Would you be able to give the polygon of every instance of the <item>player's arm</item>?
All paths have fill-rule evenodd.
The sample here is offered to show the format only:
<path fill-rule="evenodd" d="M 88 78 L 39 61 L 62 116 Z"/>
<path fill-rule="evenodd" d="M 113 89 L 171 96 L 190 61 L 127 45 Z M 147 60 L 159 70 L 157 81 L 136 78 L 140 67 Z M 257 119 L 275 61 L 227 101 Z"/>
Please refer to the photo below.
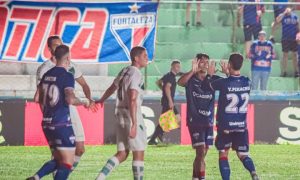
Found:
<path fill-rule="evenodd" d="M 105 92 L 100 99 L 100 100 L 95 101 L 95 103 L 101 103 L 101 104 L 107 99 L 116 91 L 117 87 L 115 84 L 116 83 L 112 83 L 111 85 Z"/>
<path fill-rule="evenodd" d="M 78 98 L 75 96 L 74 89 L 72 88 L 65 88 L 64 91 L 65 95 L 65 99 L 67 103 L 67 104 L 77 106 L 83 105 L 87 106 L 88 104 L 88 102 L 82 101 Z"/>
<path fill-rule="evenodd" d="M 85 79 L 83 76 L 79 76 L 81 77 L 75 79 L 77 83 L 81 86 L 86 98 L 90 101 L 90 103 L 94 102 L 92 98 L 91 97 L 91 92 L 90 88 Z"/>
<path fill-rule="evenodd" d="M 163 82 L 162 79 L 160 79 L 156 81 L 156 84 L 159 88 L 160 89 L 162 90 L 163 86 Z"/>
<path fill-rule="evenodd" d="M 40 76 L 44 73 L 41 72 L 42 68 L 42 65 L 38 67 L 36 74 L 36 81 L 37 87 L 36 91 L 34 95 L 34 102 L 39 103 L 39 84 L 42 78 L 42 76 Z"/>
<path fill-rule="evenodd" d="M 43 86 L 39 85 L 37 87 L 36 94 L 37 92 L 37 96 L 34 97 L 37 98 L 38 98 L 36 102 L 39 103 L 40 108 L 43 113 L 44 103 L 44 90 L 43 92 L 42 87 Z"/>
<path fill-rule="evenodd" d="M 192 70 L 188 72 L 181 76 L 177 82 L 178 85 L 184 87 L 185 87 L 188 82 L 194 74 L 194 73 Z"/>
<path fill-rule="evenodd" d="M 130 89 L 128 93 L 129 99 L 129 108 L 131 120 L 132 125 L 131 128 L 130 134 L 130 138 L 134 138 L 136 137 L 137 121 L 137 105 L 138 91 L 135 89 Z"/>
<path fill-rule="evenodd" d="M 169 82 L 167 82 L 164 88 L 165 93 L 168 100 L 169 108 L 172 109 L 173 109 L 174 105 L 174 103 L 171 96 L 171 90 L 172 84 Z"/>
<path fill-rule="evenodd" d="M 39 88 L 38 86 L 34 95 L 34 102 L 39 103 Z"/>

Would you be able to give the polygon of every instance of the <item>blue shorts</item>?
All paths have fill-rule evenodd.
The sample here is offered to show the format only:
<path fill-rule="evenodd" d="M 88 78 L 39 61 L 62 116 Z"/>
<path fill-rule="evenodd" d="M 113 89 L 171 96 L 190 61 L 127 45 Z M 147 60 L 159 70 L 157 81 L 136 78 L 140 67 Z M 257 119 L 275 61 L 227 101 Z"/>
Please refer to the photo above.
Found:
<path fill-rule="evenodd" d="M 232 132 L 226 133 L 223 131 L 218 131 L 216 138 L 215 144 L 216 148 L 220 151 L 224 151 L 230 148 L 238 152 L 244 153 L 248 153 L 249 149 L 249 145 L 248 130 L 244 130 L 243 132 Z"/>
<path fill-rule="evenodd" d="M 262 30 L 262 25 L 260 24 L 257 24 L 253 25 L 244 25 L 244 35 L 245 41 L 252 41 L 252 35 L 254 38 L 255 41 L 258 37 L 259 32 Z"/>
<path fill-rule="evenodd" d="M 43 131 L 51 150 L 75 150 L 75 137 L 72 126 L 70 125 L 66 126 L 56 127 L 50 126 L 43 126 Z"/>
<path fill-rule="evenodd" d="M 188 125 L 188 127 L 192 143 L 192 145 L 194 148 L 198 146 L 205 145 L 207 147 L 209 147 L 213 145 L 214 136 L 213 135 L 213 127 L 199 127 L 191 125 Z"/>

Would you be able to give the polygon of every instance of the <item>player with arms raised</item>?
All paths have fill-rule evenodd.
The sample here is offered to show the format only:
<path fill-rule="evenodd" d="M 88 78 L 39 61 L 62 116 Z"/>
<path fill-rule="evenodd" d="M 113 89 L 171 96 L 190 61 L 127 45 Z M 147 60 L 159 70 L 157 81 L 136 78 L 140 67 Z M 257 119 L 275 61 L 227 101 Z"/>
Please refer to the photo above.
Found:
<path fill-rule="evenodd" d="M 75 154 L 75 137 L 70 119 L 70 114 L 69 105 L 83 105 L 88 106 L 89 102 L 83 102 L 74 95 L 74 84 L 75 84 L 73 75 L 67 71 L 70 60 L 69 49 L 66 45 L 61 45 L 56 48 L 54 53 L 57 62 L 56 66 L 45 73 L 38 86 L 39 91 L 38 92 L 39 102 L 43 115 L 42 127 L 52 153 L 53 159 L 45 163 L 39 171 L 32 177 L 28 178 L 30 180 L 38 180 L 52 172 L 56 171 L 55 180 L 64 180 L 68 178 L 73 166 Z"/>
<path fill-rule="evenodd" d="M 147 50 L 143 47 L 138 46 L 131 49 L 130 54 L 132 65 L 122 69 L 110 87 L 105 92 L 99 101 L 95 102 L 101 104 L 117 90 L 116 104 L 116 108 L 115 112 L 117 120 L 116 129 L 117 153 L 109 159 L 98 175 L 97 180 L 105 179 L 118 165 L 127 159 L 130 151 L 133 151 L 133 158 L 132 167 L 134 178 L 136 180 L 142 180 L 144 172 L 144 154 L 147 144 L 147 140 L 146 131 L 141 110 L 141 108 L 143 97 L 143 76 L 140 69 L 147 66 L 148 60 Z"/>
<path fill-rule="evenodd" d="M 228 78 L 221 79 L 214 81 L 210 83 L 212 90 L 220 91 L 219 100 L 218 99 L 217 117 L 216 121 L 217 125 L 217 135 L 215 143 L 216 146 L 219 151 L 219 166 L 221 174 L 223 180 L 230 180 L 230 169 L 228 161 L 228 153 L 230 148 L 236 151 L 237 155 L 242 162 L 244 166 L 250 173 L 253 179 L 257 180 L 258 178 L 253 161 L 252 160 L 249 155 L 249 141 L 246 118 L 247 116 L 247 108 L 249 99 L 250 89 L 250 82 L 249 78 L 240 75 L 240 70 L 242 66 L 243 62 L 243 56 L 237 53 L 232 53 L 229 59 L 228 66 L 228 71 L 230 75 Z M 215 66 L 214 63 L 211 63 L 208 70 L 210 75 L 214 74 L 215 70 Z"/>

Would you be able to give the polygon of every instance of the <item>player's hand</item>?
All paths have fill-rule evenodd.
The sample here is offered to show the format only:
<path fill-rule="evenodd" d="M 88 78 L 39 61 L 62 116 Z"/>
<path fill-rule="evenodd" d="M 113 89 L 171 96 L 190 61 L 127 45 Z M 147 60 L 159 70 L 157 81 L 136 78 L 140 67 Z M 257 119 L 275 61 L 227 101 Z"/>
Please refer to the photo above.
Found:
<path fill-rule="evenodd" d="M 199 60 L 198 62 L 196 58 L 195 57 L 192 61 L 192 71 L 194 74 L 198 72 L 199 70 Z"/>
<path fill-rule="evenodd" d="M 222 74 L 223 72 L 224 74 L 229 75 L 229 72 L 228 65 L 227 61 L 223 60 L 222 61 L 221 59 L 220 64 L 222 70 Z"/>
<path fill-rule="evenodd" d="M 98 108 L 100 104 L 101 109 L 104 105 L 104 101 L 101 99 L 96 101 L 95 102 L 95 103 Z"/>
<path fill-rule="evenodd" d="M 137 131 L 137 125 L 136 124 L 132 124 L 129 135 L 129 138 L 133 138 L 132 139 L 136 137 Z"/>
<path fill-rule="evenodd" d="M 90 102 L 89 106 L 89 110 L 90 110 L 94 113 L 98 111 L 98 106 L 96 104 L 94 100 L 90 99 L 89 100 L 89 104 Z"/>
<path fill-rule="evenodd" d="M 174 104 L 171 100 L 169 103 L 169 109 L 172 109 L 170 110 L 174 109 Z"/>
<path fill-rule="evenodd" d="M 211 75 L 211 76 L 215 74 L 216 70 L 215 69 L 215 62 L 216 61 L 212 60 L 208 63 L 208 67 L 207 74 Z"/>

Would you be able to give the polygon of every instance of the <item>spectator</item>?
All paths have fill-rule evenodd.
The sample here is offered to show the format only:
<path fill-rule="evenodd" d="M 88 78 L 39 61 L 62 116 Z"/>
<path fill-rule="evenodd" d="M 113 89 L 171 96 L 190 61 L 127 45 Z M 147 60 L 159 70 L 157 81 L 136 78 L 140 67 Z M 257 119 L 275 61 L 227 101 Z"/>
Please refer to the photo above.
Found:
<path fill-rule="evenodd" d="M 258 33 L 262 30 L 261 19 L 262 15 L 265 11 L 264 5 L 258 5 L 254 4 L 248 5 L 240 5 L 238 9 L 237 20 L 237 24 L 240 28 L 240 20 L 242 15 L 243 17 L 243 24 L 245 43 L 245 52 L 247 57 L 249 57 L 249 53 L 252 40 L 252 35 L 255 40 L 256 40 L 258 36 Z M 262 1 L 256 0 L 238 0 L 241 2 L 260 2 Z"/>
<path fill-rule="evenodd" d="M 275 41 L 274 37 L 275 35 L 275 31 L 280 24 L 276 22 L 276 18 L 282 13 L 284 12 L 287 7 L 287 5 L 285 4 L 281 4 L 277 5 L 273 5 L 274 15 L 274 21 L 271 26 L 272 26 L 272 30 L 270 38 L 270 40 L 274 45 Z M 274 0 L 274 2 L 279 3 L 288 3 L 288 0 Z"/>
<path fill-rule="evenodd" d="M 269 76 L 271 69 L 271 65 L 272 61 L 275 57 L 273 46 L 271 42 L 266 40 L 266 35 L 265 31 L 260 31 L 258 36 L 258 40 L 254 41 L 250 49 L 250 56 L 252 63 L 251 62 L 252 66 L 251 68 L 252 72 L 252 87 L 253 91 L 258 89 L 258 84 L 260 84 L 260 90 L 266 90 Z"/>
<path fill-rule="evenodd" d="M 174 98 L 176 89 L 177 82 L 176 84 L 176 76 L 180 71 L 180 61 L 176 60 L 174 60 L 171 65 L 171 71 L 164 75 L 161 79 L 157 81 L 157 84 L 160 89 L 162 89 L 162 97 L 161 101 L 162 109 L 162 114 L 172 109 L 179 120 L 179 113 L 175 106 L 174 102 Z M 159 138 L 160 141 L 163 142 L 162 135 L 163 137 L 164 132 L 160 125 L 158 124 L 156 128 L 154 133 L 149 141 L 148 145 L 156 145 L 157 143 L 156 139 Z"/>
<path fill-rule="evenodd" d="M 298 67 L 297 62 L 297 49 L 296 34 L 298 33 L 299 29 L 299 23 L 297 15 L 294 13 L 292 9 L 288 7 L 286 10 L 277 17 L 276 22 L 282 24 L 282 36 L 281 40 L 283 56 L 281 67 L 281 74 L 282 78 L 287 76 L 287 72 L 288 54 L 291 50 L 292 54 L 292 57 L 295 77 L 299 77 Z"/>
<path fill-rule="evenodd" d="M 197 3 L 197 7 L 196 22 L 196 26 L 198 27 L 202 26 L 202 23 L 200 22 L 201 10 L 200 3 Z M 190 24 L 190 15 L 191 3 L 187 3 L 186 10 L 186 26 L 187 28 Z M 201 0 L 196 0 L 199 1 L 203 1 Z M 188 0 L 186 1 L 190 1 L 192 0 Z"/>
<path fill-rule="evenodd" d="M 296 40 L 298 45 L 297 50 L 298 48 L 298 70 L 300 70 L 300 32 L 298 32 L 296 36 Z"/>

